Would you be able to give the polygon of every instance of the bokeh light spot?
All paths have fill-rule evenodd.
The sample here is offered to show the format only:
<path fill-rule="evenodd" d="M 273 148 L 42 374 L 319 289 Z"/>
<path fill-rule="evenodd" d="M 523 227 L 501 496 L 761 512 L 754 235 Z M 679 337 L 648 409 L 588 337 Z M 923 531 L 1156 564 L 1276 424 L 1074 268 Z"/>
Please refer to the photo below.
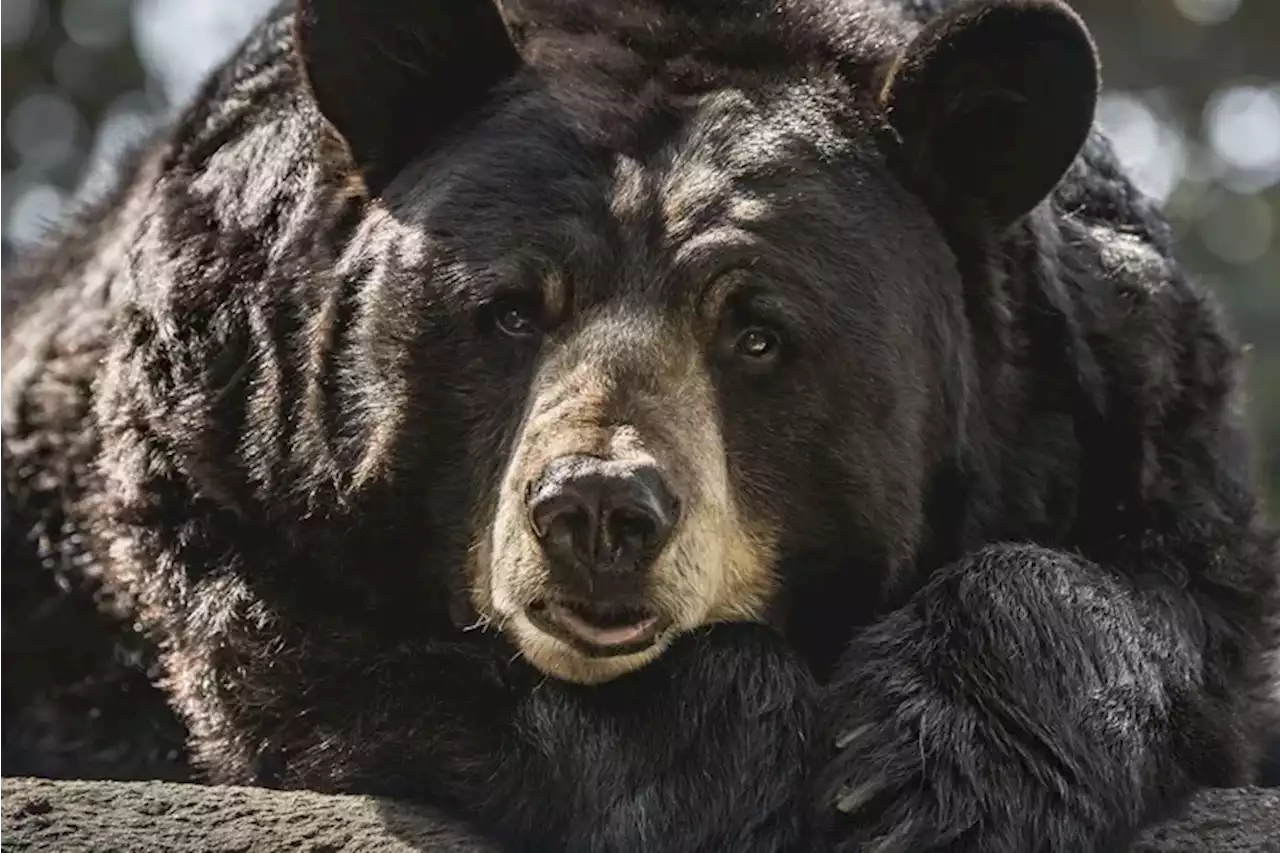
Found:
<path fill-rule="evenodd" d="M 50 169 L 69 161 L 77 151 L 78 138 L 82 131 L 82 119 L 74 106 L 58 93 L 47 91 L 38 91 L 29 95 L 12 108 L 5 121 L 5 130 L 9 140 L 24 166 L 39 169 Z"/>
<path fill-rule="evenodd" d="M 1194 23 L 1207 26 L 1221 24 L 1231 19 L 1239 8 L 1241 0 L 1173 0 L 1174 5 L 1183 16 Z"/>
<path fill-rule="evenodd" d="M 26 187 L 8 206 L 6 221 L 6 237 L 16 243 L 25 244 L 39 240 L 57 220 L 66 203 L 66 194 L 55 186 L 41 183 Z"/>
<path fill-rule="evenodd" d="M 15 46 L 21 44 L 31 36 L 39 9 L 36 0 L 3 0 L 3 15 L 0 21 L 0 41 L 6 46 Z"/>
<path fill-rule="evenodd" d="M 1280 87 L 1266 87 L 1246 85 L 1228 88 L 1216 93 L 1208 102 L 1205 111 L 1207 137 L 1216 154 L 1229 166 L 1244 170 L 1274 170 L 1280 167 Z"/>

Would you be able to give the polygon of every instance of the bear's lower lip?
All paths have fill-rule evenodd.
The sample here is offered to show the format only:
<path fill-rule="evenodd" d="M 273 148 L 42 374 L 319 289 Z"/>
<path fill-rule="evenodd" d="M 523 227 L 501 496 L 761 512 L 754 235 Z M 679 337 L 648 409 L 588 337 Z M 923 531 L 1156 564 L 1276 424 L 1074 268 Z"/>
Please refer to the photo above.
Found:
<path fill-rule="evenodd" d="M 584 654 L 594 657 L 617 656 L 641 651 L 654 643 L 662 627 L 662 620 L 648 608 L 624 608 L 604 609 L 566 601 L 542 601 L 528 608 L 527 614 L 531 622 L 540 629 L 569 643 Z"/>

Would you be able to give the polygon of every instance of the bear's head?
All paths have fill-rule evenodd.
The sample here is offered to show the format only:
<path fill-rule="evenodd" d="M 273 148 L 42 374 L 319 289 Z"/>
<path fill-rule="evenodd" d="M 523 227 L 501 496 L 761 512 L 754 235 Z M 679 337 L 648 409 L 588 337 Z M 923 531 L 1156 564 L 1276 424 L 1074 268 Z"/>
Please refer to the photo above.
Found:
<path fill-rule="evenodd" d="M 1098 83 L 1095 50 L 1079 19 L 1059 0 L 987 0 L 959 4 L 920 28 L 874 2 L 552 3 L 539 10 L 475 0 L 306 0 L 296 9 L 296 53 L 312 99 L 330 130 L 332 169 L 358 180 L 368 201 L 334 265 L 351 292 L 338 377 L 349 384 L 347 445 L 359 446 L 354 483 L 390 478 L 441 545 L 434 555 L 466 566 L 460 595 L 481 623 L 501 629 L 532 664 L 550 675 L 585 683 L 604 681 L 650 662 L 679 634 L 719 620 L 760 620 L 804 632 L 788 619 L 804 596 L 850 623 L 871 610 L 942 533 L 928 509 L 935 482 L 965 437 L 983 334 L 976 321 L 992 240 L 1043 201 L 1078 153 L 1091 125 Z"/>

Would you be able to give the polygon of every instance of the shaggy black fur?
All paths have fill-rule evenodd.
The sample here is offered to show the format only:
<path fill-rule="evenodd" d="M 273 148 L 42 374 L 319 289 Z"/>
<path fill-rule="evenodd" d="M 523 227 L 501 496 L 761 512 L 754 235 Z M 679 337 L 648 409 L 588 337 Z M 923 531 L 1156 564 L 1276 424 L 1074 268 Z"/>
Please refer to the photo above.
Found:
<path fill-rule="evenodd" d="M 1117 850 L 1199 787 L 1249 782 L 1270 722 L 1265 654 L 1276 645 L 1277 556 L 1241 462 L 1236 350 L 1212 302 L 1176 265 L 1166 225 L 1119 171 L 1104 139 L 1089 130 L 1096 88 L 1092 48 L 1073 15 L 1051 0 L 954 4 L 887 0 L 505 4 L 514 51 L 484 4 L 384 2 L 304 3 L 301 56 L 289 8 L 268 20 L 129 170 L 120 190 L 90 208 L 4 284 L 34 294 L 5 319 L 3 411 L 4 523 L 4 773 L 70 777 L 183 778 L 424 798 L 520 850 Z M 719 624 L 687 635 L 649 667 L 595 688 L 542 678 L 494 631 L 469 630 L 462 562 L 510 447 L 534 360 L 486 335 L 484 296 L 519 279 L 532 256 L 568 271 L 578 305 L 677 305 L 673 239 L 650 195 L 623 214 L 609 204 L 618 155 L 638 163 L 648 190 L 676 172 L 669 151 L 697 154 L 705 171 L 679 197 L 696 236 L 723 225 L 730 210 L 756 210 L 751 267 L 789 346 L 772 374 L 713 369 L 735 490 L 780 529 L 778 625 Z M 743 259 L 714 256 L 698 269 L 707 278 Z"/>

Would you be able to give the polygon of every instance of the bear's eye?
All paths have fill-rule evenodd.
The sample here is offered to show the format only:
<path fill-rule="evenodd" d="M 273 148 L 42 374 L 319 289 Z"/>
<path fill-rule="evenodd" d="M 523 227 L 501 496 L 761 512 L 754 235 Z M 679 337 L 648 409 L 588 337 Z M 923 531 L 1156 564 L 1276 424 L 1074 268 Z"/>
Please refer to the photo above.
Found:
<path fill-rule="evenodd" d="M 735 342 L 735 351 L 743 357 L 759 361 L 771 359 L 776 356 L 781 347 L 781 338 L 778 332 L 768 327 L 762 326 L 752 326 L 742 331 Z"/>
<path fill-rule="evenodd" d="M 502 333 L 514 338 L 526 339 L 538 336 L 542 333 L 541 306 L 537 298 L 519 294 L 512 294 L 496 298 L 490 304 L 489 309 L 493 324 Z"/>

